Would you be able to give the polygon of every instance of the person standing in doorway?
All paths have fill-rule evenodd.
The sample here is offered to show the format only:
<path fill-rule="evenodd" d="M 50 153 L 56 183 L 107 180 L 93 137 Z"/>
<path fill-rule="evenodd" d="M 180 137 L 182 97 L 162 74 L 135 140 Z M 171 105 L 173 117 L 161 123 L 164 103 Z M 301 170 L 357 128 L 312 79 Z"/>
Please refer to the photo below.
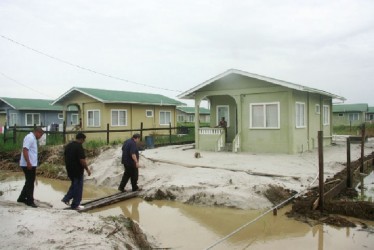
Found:
<path fill-rule="evenodd" d="M 227 143 L 227 120 L 226 122 L 225 117 L 222 117 L 219 123 L 218 127 L 220 127 L 224 129 L 225 133 L 225 139 Z"/>
<path fill-rule="evenodd" d="M 83 191 L 84 173 L 84 169 L 90 177 L 91 173 L 87 165 L 85 153 L 82 145 L 85 141 L 86 137 L 83 133 L 78 133 L 76 136 L 76 140 L 71 142 L 65 146 L 64 155 L 65 160 L 65 164 L 68 176 L 71 181 L 71 184 L 66 194 L 61 201 L 75 210 L 79 210 L 85 208 L 80 205 L 82 198 Z M 72 200 L 71 206 L 70 204 L 70 200 Z"/>
<path fill-rule="evenodd" d="M 137 184 L 138 180 L 139 157 L 139 151 L 137 145 L 137 144 L 140 140 L 140 134 L 135 133 L 130 139 L 129 139 L 125 141 L 122 147 L 122 158 L 121 163 L 124 164 L 125 171 L 122 177 L 122 179 L 118 188 L 119 191 L 123 192 L 125 191 L 125 187 L 129 179 L 131 180 L 132 191 L 136 191 L 140 190 Z"/>
<path fill-rule="evenodd" d="M 17 202 L 22 202 L 29 206 L 36 208 L 38 206 L 34 202 L 34 184 L 36 176 L 36 169 L 38 165 L 38 144 L 37 140 L 41 138 L 44 133 L 41 127 L 35 127 L 33 131 L 28 134 L 24 137 L 22 151 L 20 161 L 20 166 L 24 172 L 25 178 L 25 183 L 18 199 L 17 198 Z"/>

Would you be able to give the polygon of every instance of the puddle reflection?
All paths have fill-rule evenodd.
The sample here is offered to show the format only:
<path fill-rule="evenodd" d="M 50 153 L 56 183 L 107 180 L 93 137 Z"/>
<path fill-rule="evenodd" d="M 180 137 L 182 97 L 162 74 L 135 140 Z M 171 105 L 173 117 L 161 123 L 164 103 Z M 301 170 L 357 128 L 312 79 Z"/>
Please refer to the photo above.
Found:
<path fill-rule="evenodd" d="M 135 198 L 94 210 L 90 213 L 104 216 L 123 215 L 131 218 L 139 223 L 143 230 L 154 237 L 160 245 L 158 247 L 177 249 L 205 249 L 248 222 L 260 215 L 261 211 L 249 211 L 225 208 L 220 208 L 193 206 L 171 201 L 159 201 L 147 202 L 139 198 Z M 354 228 L 336 228 L 325 225 L 311 226 L 291 219 L 284 215 L 291 207 L 286 207 L 278 211 L 278 216 L 273 216 L 272 212 L 210 249 L 314 249 L 323 250 L 332 249 L 371 249 L 374 244 L 373 230 L 370 232 L 362 230 L 361 226 Z M 42 178 L 38 178 L 38 185 L 35 189 L 35 195 L 37 199 L 51 204 L 56 208 L 62 208 L 66 206 L 60 201 L 71 182 Z M 0 191 L 4 191 L 1 200 L 16 200 L 24 183 L 24 175 L 11 173 L 7 178 L 0 183 Z M 83 197 L 88 200 L 116 193 L 118 190 L 92 186 L 85 184 Z M 369 226 L 374 227 L 374 221 L 363 221 Z"/>

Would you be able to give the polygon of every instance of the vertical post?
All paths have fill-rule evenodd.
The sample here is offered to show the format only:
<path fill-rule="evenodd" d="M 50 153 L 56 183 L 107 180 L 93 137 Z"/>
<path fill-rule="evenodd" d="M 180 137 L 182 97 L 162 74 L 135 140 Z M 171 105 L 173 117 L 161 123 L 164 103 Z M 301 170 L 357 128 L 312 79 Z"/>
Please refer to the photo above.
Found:
<path fill-rule="evenodd" d="M 3 135 L 4 145 L 6 142 L 6 138 L 7 130 L 8 130 L 6 125 L 5 124 L 3 133 L 4 137 Z"/>
<path fill-rule="evenodd" d="M 322 213 L 324 206 L 324 168 L 323 161 L 324 163 L 323 154 L 323 131 L 318 131 L 318 146 L 319 164 L 319 208 Z"/>
<path fill-rule="evenodd" d="M 17 138 L 16 133 L 16 124 L 14 124 L 13 129 L 13 144 L 17 143 L 16 142 L 16 136 Z"/>
<path fill-rule="evenodd" d="M 172 132 L 171 127 L 171 121 L 169 124 L 169 142 L 171 145 L 172 141 L 171 136 Z"/>
<path fill-rule="evenodd" d="M 107 123 L 107 146 L 109 143 L 109 123 Z"/>
<path fill-rule="evenodd" d="M 66 144 L 66 121 L 64 121 L 63 124 L 63 129 L 62 133 L 63 139 L 63 144 Z"/>
<path fill-rule="evenodd" d="M 364 171 L 364 153 L 365 137 L 365 123 L 362 124 L 362 128 L 361 135 L 362 133 L 361 148 L 361 156 L 360 169 L 360 173 L 363 173 Z"/>
<path fill-rule="evenodd" d="M 351 147 L 350 138 L 348 135 L 347 140 L 347 171 L 347 188 L 352 188 L 352 181 L 351 164 L 351 153 L 350 151 Z"/>
<path fill-rule="evenodd" d="M 140 127 L 140 139 L 142 142 L 143 134 L 143 122 L 141 122 Z"/>

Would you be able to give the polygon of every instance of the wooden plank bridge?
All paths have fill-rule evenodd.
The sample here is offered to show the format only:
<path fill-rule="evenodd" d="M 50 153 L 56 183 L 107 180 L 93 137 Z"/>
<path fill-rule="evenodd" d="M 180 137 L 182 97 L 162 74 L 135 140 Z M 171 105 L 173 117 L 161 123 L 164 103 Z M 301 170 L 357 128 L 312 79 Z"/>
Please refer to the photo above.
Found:
<path fill-rule="evenodd" d="M 115 194 L 100 198 L 82 203 L 80 204 L 84 206 L 84 208 L 76 211 L 80 212 L 84 212 L 97 208 L 109 205 L 115 203 L 132 198 L 137 196 L 141 192 L 137 191 L 133 191 L 135 192 L 123 192 L 115 193 Z"/>

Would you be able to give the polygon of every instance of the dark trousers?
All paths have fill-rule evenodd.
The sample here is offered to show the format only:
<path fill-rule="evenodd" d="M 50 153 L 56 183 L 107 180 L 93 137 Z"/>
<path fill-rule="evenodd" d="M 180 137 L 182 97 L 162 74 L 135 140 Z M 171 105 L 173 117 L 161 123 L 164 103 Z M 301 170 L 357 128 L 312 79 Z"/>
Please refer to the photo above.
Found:
<path fill-rule="evenodd" d="M 135 191 L 139 189 L 137 184 L 138 180 L 138 168 L 137 168 L 134 166 L 130 166 L 124 165 L 125 171 L 123 175 L 122 179 L 119 186 L 119 189 L 123 190 L 125 187 L 129 179 L 131 180 L 132 190 L 133 191 Z"/>
<path fill-rule="evenodd" d="M 83 175 L 79 177 L 71 177 L 69 176 L 70 181 L 71 179 L 71 184 L 67 193 L 64 197 L 63 200 L 65 202 L 70 202 L 71 199 L 73 199 L 70 207 L 74 209 L 79 206 L 82 200 L 83 188 L 83 184 L 84 180 L 83 179 Z"/>
<path fill-rule="evenodd" d="M 34 203 L 34 184 L 36 176 L 36 167 L 32 167 L 31 169 L 27 169 L 26 167 L 22 167 L 25 177 L 25 183 L 18 199 L 18 201 L 24 201 L 27 203 L 25 204 L 30 204 Z"/>

